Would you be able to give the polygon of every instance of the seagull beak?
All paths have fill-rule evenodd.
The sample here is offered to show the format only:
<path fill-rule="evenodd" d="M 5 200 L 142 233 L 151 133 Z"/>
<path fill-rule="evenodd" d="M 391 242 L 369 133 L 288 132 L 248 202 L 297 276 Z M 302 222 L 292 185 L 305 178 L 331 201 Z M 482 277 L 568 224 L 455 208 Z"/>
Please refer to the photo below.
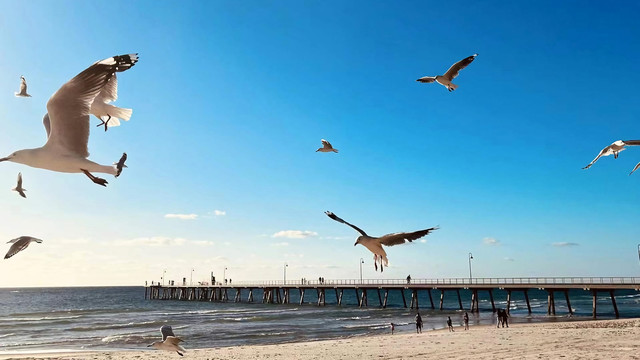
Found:
<path fill-rule="evenodd" d="M 148 345 L 146 346 L 148 347 L 152 347 L 152 344 Z"/>
<path fill-rule="evenodd" d="M 8 157 L 3 157 L 5 158 L 0 158 L 0 162 L 7 161 L 11 158 Z"/>
<path fill-rule="evenodd" d="M 353 246 L 355 246 L 359 243 L 357 242 L 353 244 L 355 245 Z"/>

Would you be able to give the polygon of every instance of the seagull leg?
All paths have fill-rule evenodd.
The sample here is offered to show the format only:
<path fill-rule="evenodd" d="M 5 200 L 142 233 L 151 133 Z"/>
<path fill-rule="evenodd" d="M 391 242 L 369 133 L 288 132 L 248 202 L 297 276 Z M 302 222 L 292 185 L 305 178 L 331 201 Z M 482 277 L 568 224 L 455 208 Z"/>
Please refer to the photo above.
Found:
<path fill-rule="evenodd" d="M 105 185 L 109 183 L 104 179 L 97 177 L 93 175 L 88 171 L 84 169 L 81 169 L 81 170 L 86 176 L 90 178 L 90 180 L 99 185 L 107 187 Z"/>
<path fill-rule="evenodd" d="M 374 254 L 374 263 L 375 271 L 379 270 L 378 269 L 377 262 L 377 254 Z"/>
<path fill-rule="evenodd" d="M 118 177 L 121 173 L 124 167 L 128 167 L 125 164 L 125 163 L 127 156 L 124 152 L 120 159 L 116 164 L 117 172 L 115 176 L 116 177 Z"/>
<path fill-rule="evenodd" d="M 177 353 L 181 356 L 183 356 L 183 354 L 177 351 Z"/>
<path fill-rule="evenodd" d="M 102 118 L 98 118 L 101 120 L 101 124 L 98 124 L 97 127 L 99 127 L 103 125 L 104 125 L 105 129 L 105 133 L 107 130 L 107 125 L 111 118 L 111 116 L 107 114 L 108 118 L 105 122 Z"/>

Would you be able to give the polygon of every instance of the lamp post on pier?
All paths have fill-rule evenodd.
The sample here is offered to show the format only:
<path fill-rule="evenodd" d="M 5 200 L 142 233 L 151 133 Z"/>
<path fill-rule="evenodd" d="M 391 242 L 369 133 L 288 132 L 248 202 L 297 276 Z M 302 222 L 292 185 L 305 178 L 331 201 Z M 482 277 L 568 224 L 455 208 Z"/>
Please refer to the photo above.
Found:
<path fill-rule="evenodd" d="M 191 269 L 190 285 L 191 286 L 193 286 L 192 278 L 193 276 L 194 268 Z"/>
<path fill-rule="evenodd" d="M 284 268 L 283 266 L 284 274 L 284 280 L 283 284 L 286 285 L 286 270 L 288 266 L 288 264 L 286 263 L 284 263 Z"/>
<path fill-rule="evenodd" d="M 227 267 L 224 267 L 223 274 L 223 278 L 225 282 L 225 286 L 226 284 L 226 273 Z"/>
<path fill-rule="evenodd" d="M 364 262 L 363 258 L 360 258 L 359 264 L 360 272 L 360 283 L 362 284 L 363 279 L 362 278 L 362 264 L 364 264 Z"/>
<path fill-rule="evenodd" d="M 164 285 L 165 275 L 167 270 L 165 269 L 163 269 L 162 284 L 163 287 Z"/>
<path fill-rule="evenodd" d="M 469 264 L 469 274 L 470 284 L 472 281 L 472 272 L 471 261 L 473 258 L 473 256 L 471 252 L 469 252 L 468 256 L 470 257 L 468 258 Z"/>

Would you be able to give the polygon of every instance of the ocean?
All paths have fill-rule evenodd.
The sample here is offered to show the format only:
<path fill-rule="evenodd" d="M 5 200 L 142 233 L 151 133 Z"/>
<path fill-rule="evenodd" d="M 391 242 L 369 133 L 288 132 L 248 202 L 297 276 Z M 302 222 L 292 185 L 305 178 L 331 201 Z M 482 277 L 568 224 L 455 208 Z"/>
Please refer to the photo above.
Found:
<path fill-rule="evenodd" d="M 390 332 L 389 324 L 394 322 L 396 332 L 415 331 L 414 319 L 416 311 L 403 308 L 401 294 L 397 290 L 389 292 L 389 303 L 386 309 L 378 308 L 377 293 L 369 292 L 369 308 L 358 308 L 354 292 L 344 291 L 343 306 L 337 306 L 334 295 L 327 290 L 327 306 L 318 307 L 314 291 L 305 293 L 305 304 L 299 306 L 297 292 L 291 292 L 291 304 L 261 304 L 261 293 L 253 294 L 258 303 L 252 303 L 144 300 L 144 287 L 83 287 L 79 288 L 38 288 L 0 289 L 0 355 L 26 352 L 71 351 L 140 350 L 160 337 L 159 327 L 166 324 L 171 325 L 176 335 L 184 339 L 186 349 L 262 344 L 273 344 L 298 341 L 332 339 Z M 552 321 L 583 320 L 591 319 L 592 298 L 589 292 L 576 290 L 570 292 L 571 305 L 576 313 L 569 317 L 564 297 L 556 293 L 556 316 L 547 316 L 547 292 L 532 289 L 529 293 L 533 314 L 529 316 L 522 293 L 512 293 L 510 321 L 514 323 Z M 462 324 L 463 311 L 458 310 L 458 301 L 454 291 L 445 293 L 444 310 L 430 310 L 427 292 L 422 291 L 419 299 L 425 330 L 445 328 L 447 316 L 451 316 L 455 326 Z M 640 317 L 640 293 L 633 291 L 616 291 L 616 298 L 621 317 Z M 470 313 L 470 326 L 495 323 L 487 293 L 480 291 L 480 314 Z M 610 299 L 601 294 L 598 301 L 598 319 L 614 318 Z M 497 307 L 506 308 L 506 293 L 498 290 L 493 293 Z M 471 299 L 470 291 L 461 291 L 464 306 L 468 309 Z M 434 291 L 434 304 L 438 307 L 439 298 Z M 406 296 L 410 302 L 410 292 Z"/>

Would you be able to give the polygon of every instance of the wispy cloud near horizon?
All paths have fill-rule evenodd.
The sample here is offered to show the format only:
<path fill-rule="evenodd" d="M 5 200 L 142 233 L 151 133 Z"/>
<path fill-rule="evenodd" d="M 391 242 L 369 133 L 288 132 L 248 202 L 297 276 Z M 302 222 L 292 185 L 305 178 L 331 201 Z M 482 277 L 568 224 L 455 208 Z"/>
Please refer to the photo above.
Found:
<path fill-rule="evenodd" d="M 494 238 L 490 237 L 486 237 L 483 239 L 483 243 L 486 245 L 491 246 L 500 246 L 501 244 L 502 243 L 498 240 Z"/>
<path fill-rule="evenodd" d="M 196 214 L 165 214 L 164 217 L 167 218 L 172 219 L 189 220 L 193 220 L 198 218 L 198 215 Z"/>
<path fill-rule="evenodd" d="M 273 234 L 271 237 L 276 238 L 282 238 L 301 239 L 305 238 L 318 236 L 317 232 L 310 231 L 290 230 L 283 230 L 285 231 L 280 231 Z"/>
<path fill-rule="evenodd" d="M 557 247 L 564 247 L 579 246 L 579 244 L 574 242 L 556 242 L 552 243 L 552 246 Z"/>

